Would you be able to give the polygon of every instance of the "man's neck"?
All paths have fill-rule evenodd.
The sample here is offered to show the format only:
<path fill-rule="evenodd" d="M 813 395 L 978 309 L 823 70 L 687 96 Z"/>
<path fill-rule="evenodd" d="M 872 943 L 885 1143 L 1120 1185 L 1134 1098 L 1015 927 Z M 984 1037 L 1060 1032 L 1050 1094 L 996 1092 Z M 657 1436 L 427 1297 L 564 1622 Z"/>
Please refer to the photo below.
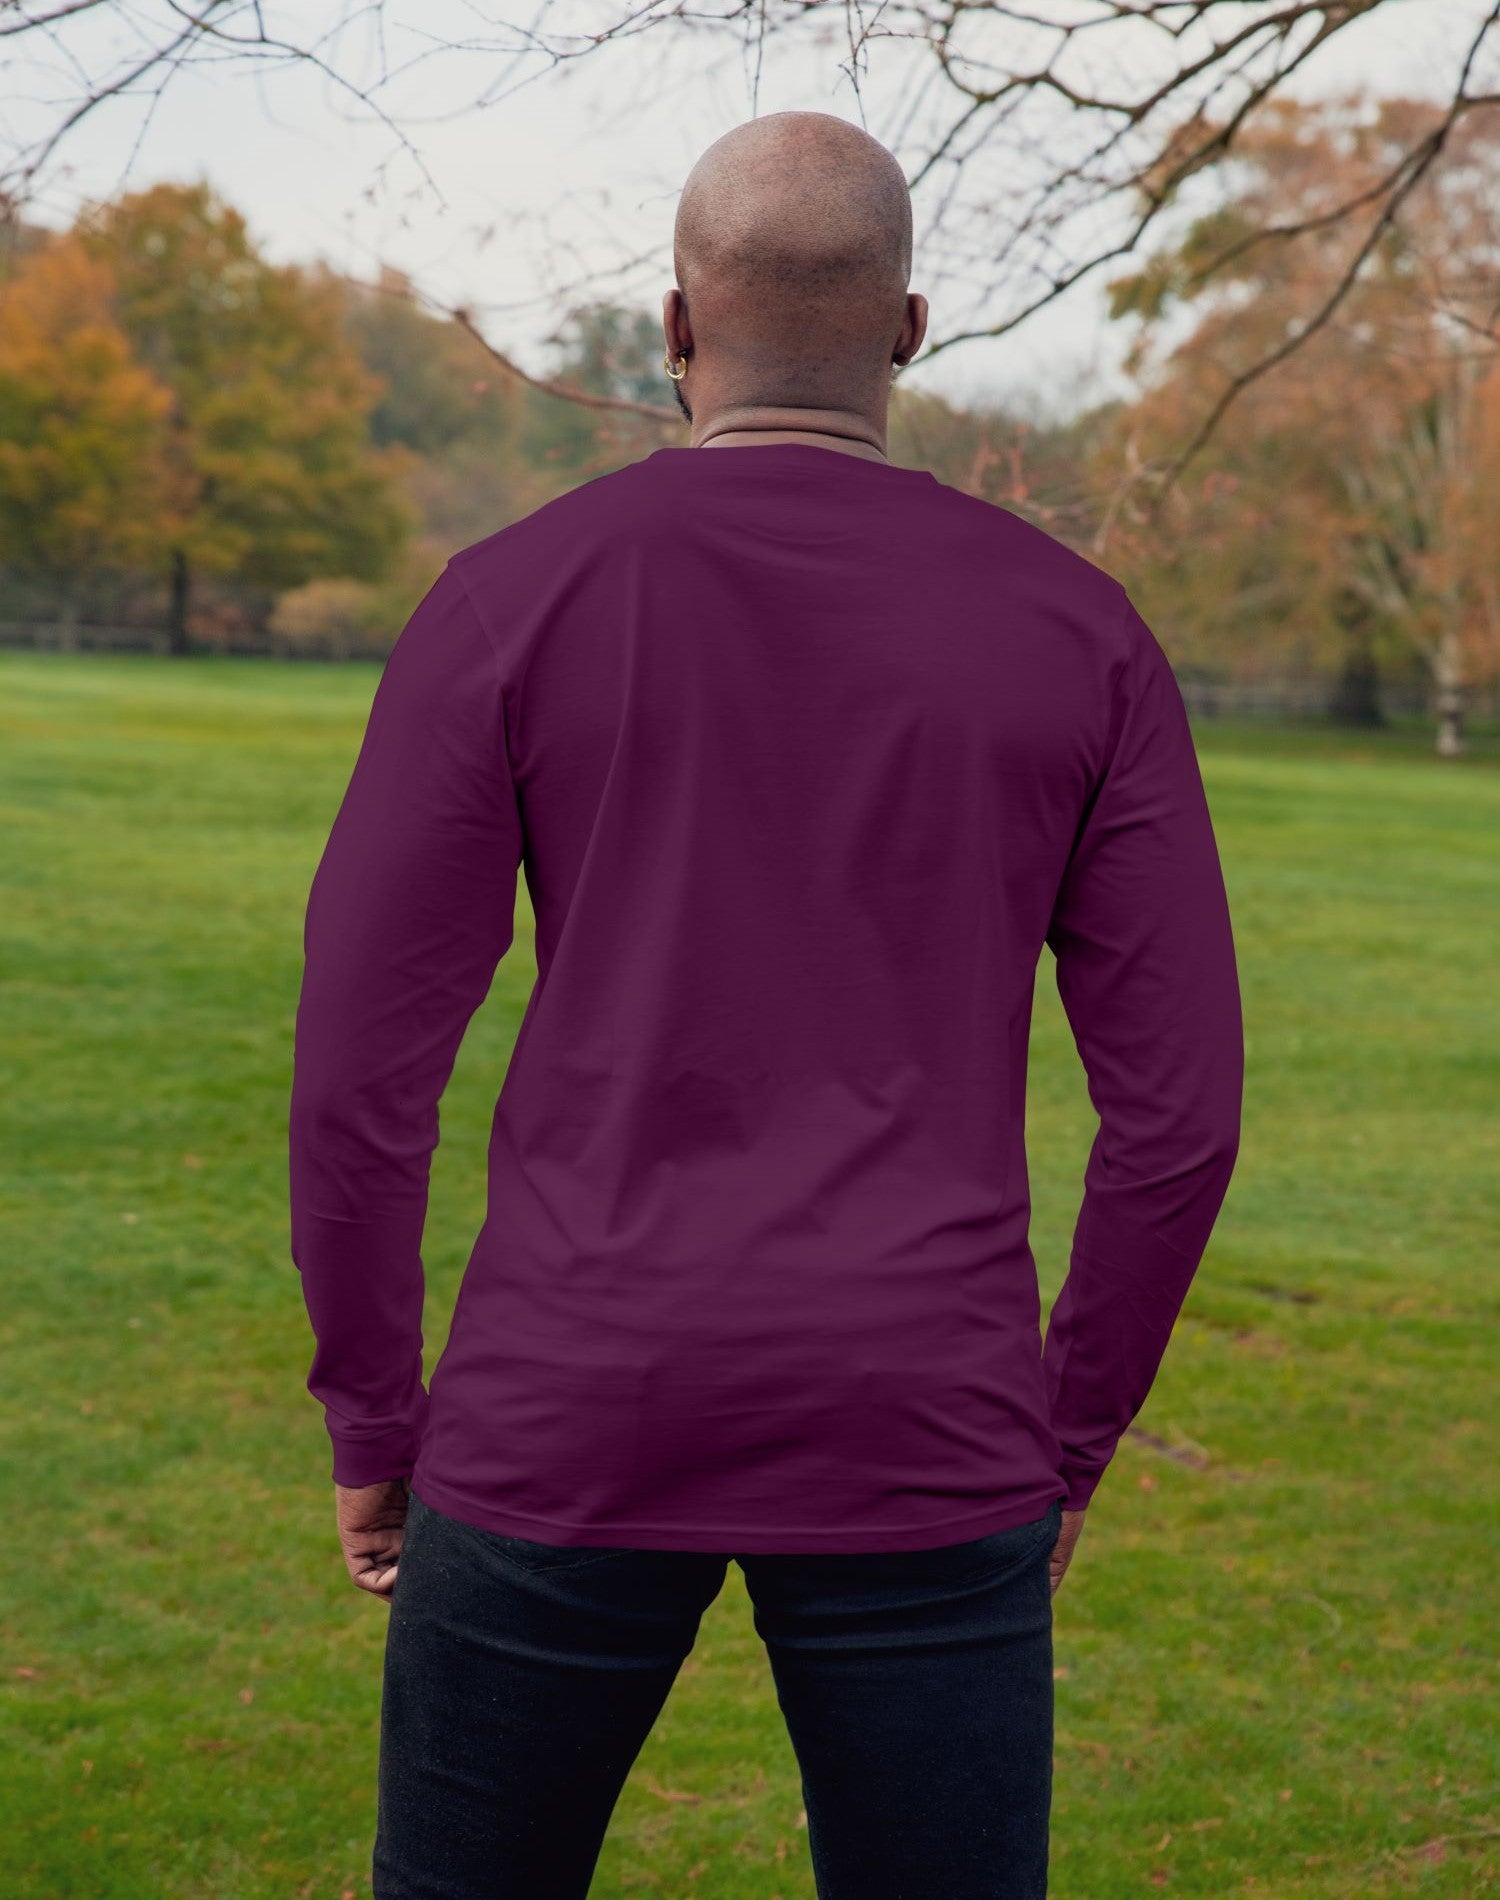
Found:
<path fill-rule="evenodd" d="M 747 446 L 780 442 L 802 442 L 885 462 L 885 432 L 869 417 L 853 411 L 805 409 L 744 405 L 717 412 L 710 420 L 694 425 L 690 447 Z"/>

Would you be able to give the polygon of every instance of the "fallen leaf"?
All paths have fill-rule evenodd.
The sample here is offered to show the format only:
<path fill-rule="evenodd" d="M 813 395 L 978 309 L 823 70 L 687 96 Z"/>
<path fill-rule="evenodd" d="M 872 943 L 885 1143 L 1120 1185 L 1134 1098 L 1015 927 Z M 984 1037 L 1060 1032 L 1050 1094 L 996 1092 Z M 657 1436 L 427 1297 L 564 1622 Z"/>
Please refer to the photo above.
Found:
<path fill-rule="evenodd" d="M 649 1792 L 665 1800 L 696 1804 L 702 1798 L 695 1792 L 670 1789 L 663 1787 L 650 1775 L 642 1777 L 643 1784 Z"/>

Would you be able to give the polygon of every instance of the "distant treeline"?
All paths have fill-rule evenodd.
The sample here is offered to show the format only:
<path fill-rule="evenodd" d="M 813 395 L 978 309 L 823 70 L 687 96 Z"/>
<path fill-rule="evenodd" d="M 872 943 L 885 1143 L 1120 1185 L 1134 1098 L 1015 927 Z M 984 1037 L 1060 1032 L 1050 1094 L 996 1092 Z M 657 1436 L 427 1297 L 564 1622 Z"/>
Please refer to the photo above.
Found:
<path fill-rule="evenodd" d="M 1120 576 L 1183 672 L 1243 689 L 1277 677 L 1325 678 L 1330 707 L 1353 722 L 1380 719 L 1382 681 L 1406 700 L 1419 680 L 1428 684 L 1449 751 L 1459 749 L 1464 701 L 1500 678 L 1500 343 L 1473 314 L 1496 252 L 1500 125 L 1475 114 L 1453 186 L 1410 227 L 1393 219 L 1330 323 L 1307 324 L 1324 284 L 1341 280 L 1358 235 L 1320 215 L 1372 178 L 1420 105 L 1386 100 L 1360 125 L 1290 102 L 1267 116 L 1169 248 L 1137 260 L 1110 285 L 1112 316 L 1129 326 L 1140 397 L 1077 412 L 964 409 L 905 385 L 892 393 L 891 456 L 1026 516 Z M 681 424 L 565 399 L 511 374 L 463 323 L 430 312 L 394 272 L 371 284 L 266 260 L 235 210 L 201 184 L 160 186 L 88 208 L 66 233 L 13 225 L 0 262 L 0 623 L 83 645 L 87 628 L 153 629 L 170 651 L 263 645 L 280 652 L 379 654 L 450 553 L 586 479 L 683 437 Z M 550 379 L 591 395 L 668 404 L 655 312 L 601 304 L 573 310 L 552 338 Z M 1248 369 L 1300 325 L 1305 333 L 1270 374 Z"/>

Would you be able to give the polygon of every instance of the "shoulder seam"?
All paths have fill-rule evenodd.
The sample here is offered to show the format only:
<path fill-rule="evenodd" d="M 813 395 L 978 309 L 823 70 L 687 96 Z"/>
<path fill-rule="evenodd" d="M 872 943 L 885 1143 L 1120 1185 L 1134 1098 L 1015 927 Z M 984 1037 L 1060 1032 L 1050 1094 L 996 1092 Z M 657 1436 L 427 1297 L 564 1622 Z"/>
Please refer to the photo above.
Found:
<path fill-rule="evenodd" d="M 453 574 L 468 610 L 479 628 L 485 643 L 498 668 L 500 660 L 499 648 L 492 631 L 469 585 L 467 577 L 463 570 L 462 553 L 450 557 L 445 569 Z"/>
<path fill-rule="evenodd" d="M 1131 708 L 1126 686 L 1137 660 L 1139 644 L 1131 631 L 1132 614 L 1136 612 L 1127 588 L 1113 576 L 1109 577 L 1119 592 L 1116 607 L 1118 628 L 1122 636 L 1121 667 L 1111 686 L 1111 710 L 1100 776 L 1102 780 L 1112 768 L 1124 735 L 1124 730 Z"/>
<path fill-rule="evenodd" d="M 507 775 L 513 782 L 514 774 L 513 750 L 511 737 L 512 697 L 497 641 L 463 571 L 462 553 L 449 558 L 445 572 L 452 572 L 471 616 L 479 630 L 492 664 L 500 705 L 500 735 Z"/>

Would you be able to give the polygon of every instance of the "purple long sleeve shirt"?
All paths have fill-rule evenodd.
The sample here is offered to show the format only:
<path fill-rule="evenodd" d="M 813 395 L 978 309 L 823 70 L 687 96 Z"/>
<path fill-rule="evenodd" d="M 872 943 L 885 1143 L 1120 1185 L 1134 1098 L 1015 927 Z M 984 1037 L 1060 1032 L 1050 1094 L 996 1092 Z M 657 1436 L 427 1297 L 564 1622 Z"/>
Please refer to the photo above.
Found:
<path fill-rule="evenodd" d="M 307 1387 L 324 1406 L 338 1483 L 408 1477 L 426 1503 L 480 1527 L 553 1543 L 754 1552 L 911 1550 L 972 1538 L 1088 1499 L 1151 1384 L 1224 1196 L 1238 1149 L 1244 1059 L 1240 1002 L 1225 886 L 1187 715 L 1166 655 L 1117 580 L 1021 518 L 917 472 L 806 443 L 658 451 L 580 487 L 455 556 L 409 620 L 388 661 L 308 899 L 290 1114 L 290 1235 L 316 1343 Z M 538 974 L 492 1114 L 487 1206 L 429 1389 L 423 1386 L 423 1229 L 440 1100 L 464 1031 L 508 948 L 520 874 L 534 906 Z M 1024 1107 L 1033 980 L 1046 944 L 1099 1118 L 1067 1273 L 1043 1339 L 1029 1216 Z"/>

